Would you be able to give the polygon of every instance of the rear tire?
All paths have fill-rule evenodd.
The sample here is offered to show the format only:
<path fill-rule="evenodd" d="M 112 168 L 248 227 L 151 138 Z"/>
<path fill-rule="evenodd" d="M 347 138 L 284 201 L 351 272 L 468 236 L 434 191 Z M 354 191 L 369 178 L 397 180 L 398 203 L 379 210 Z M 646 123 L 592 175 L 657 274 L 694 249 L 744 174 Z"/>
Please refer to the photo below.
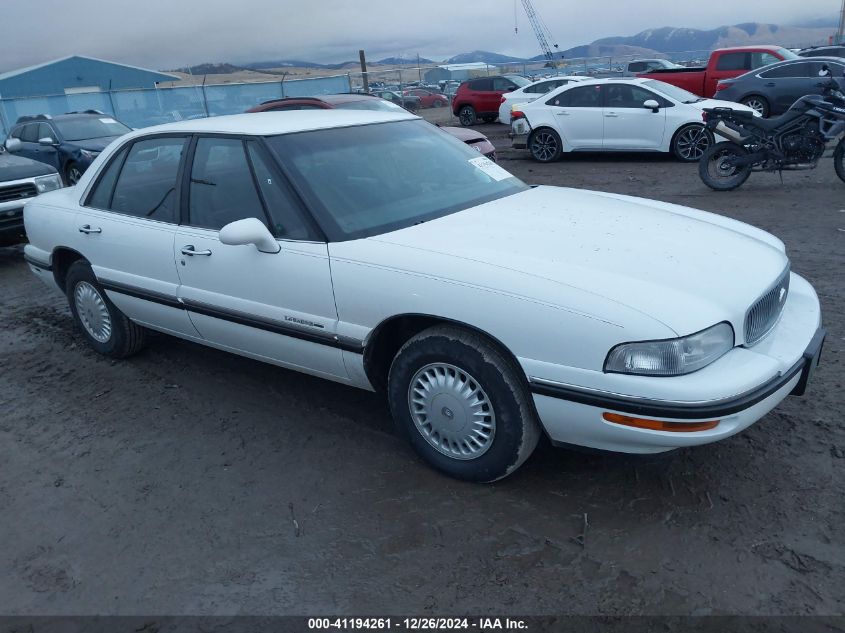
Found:
<path fill-rule="evenodd" d="M 686 162 L 698 162 L 708 147 L 713 144 L 714 139 L 711 133 L 700 124 L 690 124 L 682 127 L 676 132 L 672 140 L 672 152 L 679 161 Z"/>
<path fill-rule="evenodd" d="M 493 482 L 511 474 L 531 455 L 539 440 L 541 429 L 519 370 L 493 343 L 480 334 L 449 325 L 438 325 L 425 330 L 406 342 L 394 358 L 388 377 L 388 397 L 393 418 L 400 433 L 408 439 L 416 452 L 431 466 L 453 477 L 474 482 Z"/>
<path fill-rule="evenodd" d="M 466 126 L 470 126 L 475 125 L 477 121 L 477 117 L 475 109 L 471 106 L 465 105 L 460 108 L 458 115 L 461 125 Z"/>
<path fill-rule="evenodd" d="M 73 263 L 68 270 L 65 287 L 70 309 L 75 323 L 93 349 L 101 354 L 115 358 L 124 358 L 137 352 L 145 346 L 147 330 L 129 320 L 110 300 L 96 278 L 88 262 L 80 260 Z"/>
<path fill-rule="evenodd" d="M 838 143 L 833 155 L 834 166 L 837 176 L 845 183 L 845 138 Z"/>
<path fill-rule="evenodd" d="M 562 140 L 557 132 L 549 128 L 541 128 L 532 132 L 528 140 L 528 147 L 533 159 L 545 163 L 556 161 L 560 159 L 562 152 Z"/>
<path fill-rule="evenodd" d="M 486 116 L 482 117 L 483 122 L 486 123 L 493 123 L 498 118 L 497 114 L 496 116 L 487 115 L 489 116 Z"/>
<path fill-rule="evenodd" d="M 768 117 L 770 112 L 770 106 L 768 101 L 764 97 L 757 95 L 751 95 L 741 100 L 740 103 L 747 106 L 760 113 L 763 118 Z"/>
<path fill-rule="evenodd" d="M 82 176 L 83 172 L 76 163 L 70 162 L 65 169 L 64 177 L 66 186 L 73 186 L 78 183 Z"/>
<path fill-rule="evenodd" d="M 727 166 L 723 164 L 726 159 L 747 155 L 749 153 L 743 147 L 731 142 L 721 142 L 709 147 L 702 156 L 699 162 L 699 174 L 702 181 L 709 187 L 717 191 L 727 191 L 737 188 L 746 181 L 751 172 L 751 165 L 736 167 Z"/>
<path fill-rule="evenodd" d="M 438 108 L 443 107 L 445 104 L 445 102 L 439 99 L 438 99 L 433 102 L 433 107 Z"/>

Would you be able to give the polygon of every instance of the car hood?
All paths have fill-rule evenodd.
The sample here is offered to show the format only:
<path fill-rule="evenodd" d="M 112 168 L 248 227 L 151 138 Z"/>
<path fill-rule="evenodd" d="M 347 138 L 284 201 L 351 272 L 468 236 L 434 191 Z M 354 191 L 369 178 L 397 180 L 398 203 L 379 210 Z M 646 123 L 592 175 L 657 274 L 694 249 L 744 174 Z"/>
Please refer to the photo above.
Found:
<path fill-rule="evenodd" d="M 655 319 L 681 336 L 726 320 L 733 324 L 739 341 L 747 308 L 774 283 L 789 263 L 781 242 L 766 232 L 728 218 L 680 206 L 619 195 L 553 187 L 538 187 L 419 225 L 362 240 L 366 245 L 354 250 L 361 259 L 370 259 L 373 263 L 486 287 L 586 313 L 616 323 L 622 313 L 596 314 L 583 306 L 625 306 Z M 605 301 L 594 302 L 597 295 Z"/>
<path fill-rule="evenodd" d="M 44 163 L 39 162 L 6 152 L 0 153 L 0 183 L 56 173 L 54 168 Z"/>
<path fill-rule="evenodd" d="M 78 148 L 83 149 L 88 151 L 99 152 L 103 151 L 110 143 L 120 136 L 108 136 L 110 137 L 105 137 L 68 142 L 68 144 Z"/>
<path fill-rule="evenodd" d="M 451 126 L 441 126 L 440 129 L 449 134 L 466 143 L 487 140 L 486 136 L 479 132 L 471 129 Z"/>

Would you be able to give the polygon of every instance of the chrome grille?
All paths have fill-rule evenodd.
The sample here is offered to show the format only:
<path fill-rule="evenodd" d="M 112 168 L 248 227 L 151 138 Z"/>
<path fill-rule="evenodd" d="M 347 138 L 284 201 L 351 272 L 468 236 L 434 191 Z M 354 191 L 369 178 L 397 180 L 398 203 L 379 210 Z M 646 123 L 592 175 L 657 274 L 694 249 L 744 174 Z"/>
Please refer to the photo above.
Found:
<path fill-rule="evenodd" d="M 37 192 L 35 185 L 31 183 L 25 183 L 17 185 L 5 187 L 0 187 L 0 202 L 7 202 L 16 200 L 25 199 L 36 196 Z"/>
<path fill-rule="evenodd" d="M 790 272 L 788 267 L 772 288 L 765 293 L 747 312 L 745 320 L 745 345 L 753 345 L 768 333 L 776 324 L 784 306 L 788 295 Z"/>

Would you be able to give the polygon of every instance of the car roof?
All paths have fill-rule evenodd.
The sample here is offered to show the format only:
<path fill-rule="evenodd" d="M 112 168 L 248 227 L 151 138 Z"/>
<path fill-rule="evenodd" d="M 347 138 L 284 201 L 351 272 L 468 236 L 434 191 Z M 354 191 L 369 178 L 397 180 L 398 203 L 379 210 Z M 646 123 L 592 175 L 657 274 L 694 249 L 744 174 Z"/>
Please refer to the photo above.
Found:
<path fill-rule="evenodd" d="M 778 51 L 783 49 L 783 47 L 774 45 L 748 45 L 744 46 L 735 46 L 722 48 L 714 50 L 714 52 L 753 51 Z"/>
<path fill-rule="evenodd" d="M 396 121 L 418 119 L 419 117 L 406 112 L 392 112 L 361 110 L 318 109 L 280 112 L 262 112 L 238 114 L 182 121 L 145 128 L 132 133 L 132 137 L 144 136 L 157 133 L 207 133 L 234 134 L 254 136 L 266 136 L 340 127 L 347 127 Z"/>

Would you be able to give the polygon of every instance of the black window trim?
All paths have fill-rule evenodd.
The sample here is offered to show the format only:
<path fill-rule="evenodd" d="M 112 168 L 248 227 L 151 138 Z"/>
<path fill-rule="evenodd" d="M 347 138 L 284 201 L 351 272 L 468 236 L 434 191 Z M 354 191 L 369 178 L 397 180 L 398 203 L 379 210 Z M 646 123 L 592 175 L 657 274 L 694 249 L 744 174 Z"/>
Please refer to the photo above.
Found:
<path fill-rule="evenodd" d="M 551 97 L 548 97 L 548 92 L 541 96 L 547 96 L 547 100 L 544 104 L 554 107 L 563 107 L 584 108 L 591 107 L 604 108 L 605 96 L 606 92 L 604 88 L 606 84 L 600 83 L 584 85 L 582 82 L 572 82 L 567 84 L 566 85 L 567 89 L 562 91 Z M 579 88 L 597 88 L 600 94 L 599 97 L 598 105 L 594 106 L 557 106 L 551 103 L 551 101 Z M 557 88 L 552 89 L 557 91 Z"/>
<path fill-rule="evenodd" d="M 83 195 L 82 202 L 80 206 L 101 212 L 110 213 L 118 216 L 132 218 L 174 226 L 179 226 L 179 213 L 175 213 L 176 217 L 173 222 L 121 212 L 111 209 L 103 209 L 92 205 L 91 200 L 100 183 L 111 165 L 120 155 L 123 149 L 128 149 L 121 159 L 120 170 L 109 195 L 109 204 L 112 204 L 116 186 L 122 172 L 125 163 L 134 145 L 139 142 L 162 138 L 182 138 L 186 140 L 185 148 L 189 148 L 192 136 L 191 132 L 163 132 L 136 137 L 129 139 L 114 150 L 109 157 L 107 162 L 100 168 L 96 176 Z M 186 158 L 187 152 L 184 148 L 177 171 L 175 185 L 175 205 L 178 210 L 181 205 L 181 189 L 180 185 Z"/>

